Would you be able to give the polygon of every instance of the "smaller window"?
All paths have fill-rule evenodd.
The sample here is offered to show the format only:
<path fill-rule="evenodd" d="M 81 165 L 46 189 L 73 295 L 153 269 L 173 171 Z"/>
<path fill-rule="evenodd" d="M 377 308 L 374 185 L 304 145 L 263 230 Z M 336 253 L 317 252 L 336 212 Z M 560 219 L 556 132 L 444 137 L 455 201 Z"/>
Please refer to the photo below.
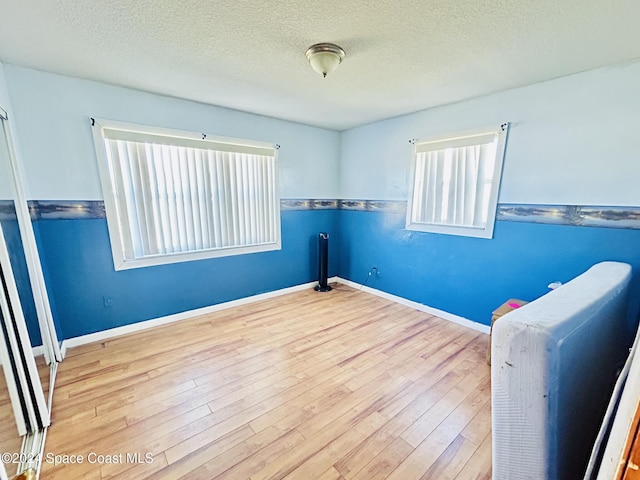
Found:
<path fill-rule="evenodd" d="M 96 120 L 93 130 L 114 262 L 116 270 L 192 260 L 281 249 L 280 212 L 277 184 L 276 150 L 273 145 L 244 140 L 206 136 L 202 134 Z"/>
<path fill-rule="evenodd" d="M 407 229 L 427 232 L 487 238 L 492 238 L 504 155 L 508 124 L 504 124 L 497 128 L 485 129 L 443 136 L 436 138 L 415 141 L 414 146 L 413 175 L 413 187 L 407 210 Z"/>

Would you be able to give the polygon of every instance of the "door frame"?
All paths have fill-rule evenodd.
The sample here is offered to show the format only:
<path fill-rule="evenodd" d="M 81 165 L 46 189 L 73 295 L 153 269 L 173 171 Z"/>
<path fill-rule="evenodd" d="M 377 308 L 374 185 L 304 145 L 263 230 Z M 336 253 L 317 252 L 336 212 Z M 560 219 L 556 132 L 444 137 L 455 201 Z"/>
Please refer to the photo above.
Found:
<path fill-rule="evenodd" d="M 56 330 L 38 250 L 24 187 L 21 165 L 18 160 L 17 151 L 14 141 L 14 137 L 7 111 L 0 106 L 0 123 L 7 143 L 8 159 L 14 196 L 14 204 L 20 232 L 34 301 L 43 344 L 44 353 L 47 364 L 62 361 L 63 356 Z"/>

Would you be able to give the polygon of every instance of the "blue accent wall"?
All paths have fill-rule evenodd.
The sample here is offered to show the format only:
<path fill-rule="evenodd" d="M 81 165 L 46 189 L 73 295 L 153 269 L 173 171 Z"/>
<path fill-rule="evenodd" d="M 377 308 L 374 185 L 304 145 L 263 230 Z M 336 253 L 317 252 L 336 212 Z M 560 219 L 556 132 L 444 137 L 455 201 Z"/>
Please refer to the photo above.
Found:
<path fill-rule="evenodd" d="M 69 338 L 220 303 L 317 280 L 317 234 L 321 231 L 330 233 L 329 276 L 337 275 L 339 259 L 333 251 L 336 240 L 337 210 L 293 210 L 281 212 L 282 238 L 282 249 L 277 251 L 226 257 L 119 271 L 114 271 L 106 220 L 102 218 L 65 220 L 35 220 L 34 225 L 55 319 L 62 332 L 62 338 Z M 105 297 L 111 299 L 109 306 L 105 306 Z"/>
<path fill-rule="evenodd" d="M 611 260 L 630 263 L 634 269 L 634 285 L 631 291 L 637 291 L 640 268 L 640 230 L 497 221 L 493 240 L 409 231 L 405 229 L 405 215 L 399 213 L 340 210 L 338 219 L 340 261 L 338 275 L 358 283 L 367 282 L 368 286 L 488 325 L 493 311 L 507 299 L 512 297 L 530 301 L 548 292 L 548 283 L 558 280 L 567 282 L 597 262 Z M 368 273 L 375 264 L 381 275 L 368 277 Z M 636 298 L 631 306 L 634 320 L 638 307 Z"/>
<path fill-rule="evenodd" d="M 56 209 L 32 206 L 34 227 L 59 338 L 65 339 L 221 303 L 317 280 L 317 234 L 322 231 L 330 234 L 329 273 L 377 289 L 487 325 L 495 308 L 511 297 L 530 301 L 548 292 L 548 284 L 556 280 L 567 282 L 599 261 L 613 260 L 630 263 L 634 268 L 632 291 L 640 289 L 640 229 L 591 227 L 562 224 L 537 223 L 545 216 L 533 216 L 531 222 L 524 219 L 497 221 L 492 240 L 409 231 L 405 229 L 404 203 L 372 201 L 335 201 L 319 208 L 318 201 L 285 201 L 282 213 L 282 250 L 118 271 L 114 271 L 106 221 L 96 209 L 85 209 L 75 218 L 56 202 Z M 3 216 L 3 222 L 21 295 L 31 292 L 16 220 Z M 41 342 L 32 296 L 23 300 L 28 325 L 34 346 Z M 640 298 L 632 297 L 629 336 L 635 326 Z M 374 264 L 381 275 L 367 276 Z"/>
<path fill-rule="evenodd" d="M 21 236 L 15 210 L 11 201 L 1 201 L 6 211 L 9 204 L 13 214 L 0 214 L 0 223 L 2 227 L 10 258 L 12 268 L 21 304 L 32 346 L 37 346 L 42 345 L 42 341 L 34 302 L 31 290 L 30 280 L 23 248 Z"/>

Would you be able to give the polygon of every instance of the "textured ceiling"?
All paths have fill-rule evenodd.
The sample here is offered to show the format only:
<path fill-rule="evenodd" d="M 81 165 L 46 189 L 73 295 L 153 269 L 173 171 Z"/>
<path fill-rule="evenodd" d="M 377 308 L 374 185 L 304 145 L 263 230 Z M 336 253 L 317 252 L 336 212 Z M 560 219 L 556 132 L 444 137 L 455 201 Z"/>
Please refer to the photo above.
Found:
<path fill-rule="evenodd" d="M 0 0 L 0 61 L 164 94 L 339 130 L 398 115 L 599 67 L 640 58 L 640 0 L 325 0 L 321 2 L 306 0 L 121 0 L 99 1 L 75 0 Z M 332 42 L 341 45 L 348 55 L 340 67 L 324 80 L 310 68 L 304 54 L 311 43 Z"/>

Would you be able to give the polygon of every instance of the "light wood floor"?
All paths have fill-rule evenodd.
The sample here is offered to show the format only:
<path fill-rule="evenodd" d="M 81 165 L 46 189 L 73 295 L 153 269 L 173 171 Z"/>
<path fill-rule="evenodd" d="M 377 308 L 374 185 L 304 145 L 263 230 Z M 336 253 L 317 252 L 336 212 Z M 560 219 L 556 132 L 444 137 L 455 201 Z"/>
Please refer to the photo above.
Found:
<path fill-rule="evenodd" d="M 0 454 L 5 453 L 9 453 L 13 455 L 13 459 L 17 459 L 22 447 L 23 439 L 19 434 L 15 420 L 8 389 L 2 366 L 0 366 Z M 43 355 L 35 358 L 41 383 L 45 398 L 48 398 L 48 392 L 50 369 L 49 365 L 46 364 Z M 16 474 L 18 462 L 5 462 L 4 463 L 7 475 L 11 477 Z"/>
<path fill-rule="evenodd" d="M 5 453 L 18 454 L 21 448 L 22 438 L 19 436 L 14 417 L 8 390 L 3 372 L 0 370 L 0 453 Z M 12 475 L 16 473 L 16 465 L 8 461 L 5 465 L 8 475 Z M 0 365 L 0 369 L 4 368 Z"/>
<path fill-rule="evenodd" d="M 71 350 L 59 368 L 54 396 L 53 423 L 46 442 L 47 455 L 81 454 L 84 462 L 56 466 L 44 461 L 42 479 L 123 478 L 258 480 L 338 480 L 491 479 L 490 410 L 490 371 L 485 362 L 487 336 L 429 315 L 338 284 L 331 293 L 303 291 Z M 127 463 L 126 453 L 150 454 L 151 463 Z M 89 453 L 112 456 L 91 459 L 123 463 L 89 463 Z"/>

